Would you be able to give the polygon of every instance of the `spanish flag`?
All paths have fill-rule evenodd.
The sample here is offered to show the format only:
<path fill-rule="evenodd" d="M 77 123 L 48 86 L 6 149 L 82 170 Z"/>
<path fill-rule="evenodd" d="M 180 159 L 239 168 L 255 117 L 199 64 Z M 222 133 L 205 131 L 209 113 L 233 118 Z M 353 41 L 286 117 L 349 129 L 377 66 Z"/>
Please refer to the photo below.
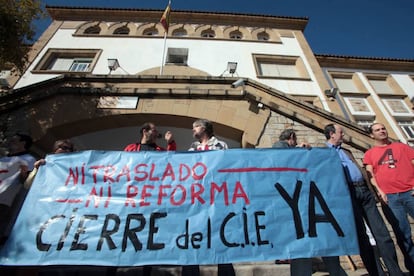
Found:
<path fill-rule="evenodd" d="M 168 30 L 170 22 L 170 5 L 169 3 L 165 10 L 160 20 L 160 22 L 162 25 L 166 33 L 168 32 Z"/>

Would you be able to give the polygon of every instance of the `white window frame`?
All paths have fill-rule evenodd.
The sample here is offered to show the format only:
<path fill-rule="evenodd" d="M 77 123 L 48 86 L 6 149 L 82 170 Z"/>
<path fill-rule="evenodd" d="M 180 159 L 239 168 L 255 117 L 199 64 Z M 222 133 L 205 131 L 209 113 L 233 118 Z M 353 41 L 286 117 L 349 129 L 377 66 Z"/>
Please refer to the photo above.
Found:
<path fill-rule="evenodd" d="M 402 130 L 404 134 L 405 134 L 407 138 L 408 136 L 408 140 L 414 141 L 414 121 L 397 121 L 397 122 L 399 126 Z"/>
<path fill-rule="evenodd" d="M 291 79 L 310 79 L 301 57 L 297 56 L 287 56 L 269 55 L 253 54 L 254 61 L 258 78 Z"/>
<path fill-rule="evenodd" d="M 89 71 L 89 68 L 92 63 L 93 59 L 91 58 L 75 58 L 72 63 L 68 71 L 73 72 L 85 72 Z"/>
<path fill-rule="evenodd" d="M 411 110 L 407 105 L 404 100 L 400 99 L 382 99 L 383 102 L 389 111 L 392 116 L 395 116 L 414 117 L 414 113 Z M 391 104 L 389 103 L 392 101 L 398 101 L 406 111 L 407 112 L 395 112 L 393 109 Z"/>
<path fill-rule="evenodd" d="M 362 97 L 344 97 L 344 99 L 348 107 L 352 114 L 358 116 L 362 116 L 375 117 L 375 114 L 369 103 L 366 98 Z M 354 105 L 353 100 L 358 100 L 362 101 L 362 102 L 368 110 L 366 111 L 359 111 L 354 108 Z"/>
<path fill-rule="evenodd" d="M 71 72 L 82 72 L 87 73 L 92 71 L 99 57 L 102 50 L 98 49 L 60 49 L 50 48 L 41 59 L 32 72 L 37 73 L 52 73 Z"/>

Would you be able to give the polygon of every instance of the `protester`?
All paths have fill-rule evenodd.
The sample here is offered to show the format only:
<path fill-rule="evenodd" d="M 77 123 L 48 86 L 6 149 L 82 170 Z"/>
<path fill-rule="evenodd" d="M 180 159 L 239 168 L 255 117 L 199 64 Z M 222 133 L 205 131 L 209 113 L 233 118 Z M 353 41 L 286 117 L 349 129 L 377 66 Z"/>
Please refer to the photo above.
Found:
<path fill-rule="evenodd" d="M 228 149 L 227 144 L 223 141 L 218 140 L 214 135 L 213 125 L 209 120 L 203 119 L 197 119 L 193 124 L 192 133 L 193 131 L 193 137 L 197 140 L 192 143 L 188 151 L 194 151 L 215 150 L 223 150 Z"/>
<path fill-rule="evenodd" d="M 289 260 L 290 266 L 290 271 L 291 275 L 308 276 L 312 275 L 312 258 L 297 258 Z M 293 129 L 286 129 L 280 134 L 279 139 L 272 147 L 275 148 L 293 148 L 297 147 L 297 135 Z M 345 271 L 344 271 L 340 265 L 339 257 L 336 256 L 332 257 L 321 257 L 324 263 L 328 272 L 332 275 L 346 275 Z M 310 144 L 302 142 L 298 147 L 303 147 L 310 148 Z M 287 260 L 276 260 L 276 264 L 280 264 L 289 262 Z"/>
<path fill-rule="evenodd" d="M 197 119 L 193 124 L 192 130 L 193 137 L 197 140 L 190 145 L 189 151 L 200 151 L 219 150 L 223 150 L 228 149 L 228 145 L 223 141 L 218 140 L 214 135 L 213 125 L 209 120 L 203 119 Z M 232 264 L 218 264 L 218 269 L 217 276 L 229 276 L 236 275 Z M 188 266 L 183 266 L 182 271 L 182 276 L 196 276 L 200 275 L 199 265 L 190 265 Z"/>
<path fill-rule="evenodd" d="M 299 147 L 309 147 L 311 146 L 307 143 L 303 142 L 298 145 L 297 142 L 297 137 L 295 131 L 292 129 L 286 129 L 280 134 L 279 139 L 279 141 L 278 141 L 271 147 L 276 148 L 293 148 L 298 146 Z"/>
<path fill-rule="evenodd" d="M 369 127 L 370 136 L 374 139 L 374 146 L 365 153 L 363 160 L 370 178 L 371 182 L 375 187 L 381 200 L 385 207 L 390 209 L 394 219 L 396 220 L 396 224 L 392 221 L 390 221 L 396 231 L 396 237 L 405 258 L 405 264 L 410 273 L 414 274 L 413 264 L 414 258 L 414 245 L 412 239 L 410 224 L 407 215 L 414 219 L 414 195 L 413 191 L 414 183 L 414 149 L 403 143 L 390 141 L 387 130 L 383 124 L 379 123 L 375 123 Z"/>
<path fill-rule="evenodd" d="M 17 133 L 8 140 L 8 155 L 4 157 L 0 158 L 0 170 L 2 174 L 0 181 L 2 182 L 0 190 L 0 244 L 3 244 L 7 240 L 11 227 L 24 199 L 25 195 L 22 189 L 23 183 L 34 166 L 35 158 L 28 152 L 32 144 L 32 138 L 28 135 Z"/>
<path fill-rule="evenodd" d="M 35 275 L 45 276 L 54 275 L 65 275 L 65 273 L 69 274 L 67 268 L 59 267 L 54 267 L 50 268 L 46 267 L 47 268 L 33 268 L 31 272 Z M 64 140 L 58 140 L 54 142 L 52 153 L 56 154 L 63 153 L 69 153 L 74 151 L 74 145 L 70 140 L 66 139 Z M 46 164 L 46 160 L 42 158 L 38 160 L 34 163 L 34 169 L 30 173 L 24 183 L 24 188 L 29 189 L 33 182 L 38 170 L 40 166 Z M 26 270 L 25 274 L 29 275 Z"/>
<path fill-rule="evenodd" d="M 176 151 L 176 143 L 173 138 L 173 135 L 171 131 L 167 131 L 164 137 L 167 143 L 167 149 L 161 147 L 156 144 L 156 139 L 160 136 L 158 132 L 154 123 L 150 122 L 146 122 L 141 126 L 140 131 L 140 142 L 135 143 L 127 145 L 124 149 L 124 151 L 132 152 L 135 151 Z M 143 276 L 150 276 L 152 271 L 152 266 L 143 266 Z"/>
<path fill-rule="evenodd" d="M 344 134 L 342 127 L 336 124 L 329 124 L 325 126 L 324 133 L 327 140 L 326 144 L 329 147 L 335 149 L 342 163 L 351 196 L 361 257 L 367 270 L 370 275 L 386 275 L 380 264 L 380 261 L 376 255 L 367 235 L 367 230 L 365 226 L 364 219 L 369 226 L 379 252 L 379 254 L 382 258 L 387 269 L 389 275 L 404 275 L 398 264 L 398 261 L 393 241 L 385 224 L 377 208 L 375 198 L 368 186 L 369 182 L 366 173 L 358 164 L 351 151 L 342 146 Z"/>
<path fill-rule="evenodd" d="M 59 140 L 55 141 L 52 152 L 55 154 L 64 153 L 69 153 L 74 151 L 74 146 L 72 142 L 68 139 L 64 139 L 66 140 Z M 37 173 L 38 168 L 46 163 L 45 159 L 41 159 L 37 160 L 34 164 L 34 168 L 32 172 L 29 175 L 24 183 L 24 186 L 27 190 L 31 186 Z"/>
<path fill-rule="evenodd" d="M 281 133 L 277 142 L 273 144 L 272 148 L 294 148 L 298 145 L 297 142 L 297 136 L 294 130 L 292 129 L 286 129 L 281 132 Z M 275 263 L 278 264 L 290 264 L 291 260 L 287 259 L 283 259 L 285 260 L 276 260 Z M 310 147 L 310 145 L 306 143 L 302 143 L 298 146 L 301 147 Z"/>
<path fill-rule="evenodd" d="M 140 131 L 140 142 L 135 143 L 127 145 L 124 149 L 124 151 L 166 151 L 164 150 L 171 151 L 175 151 L 177 147 L 175 142 L 173 138 L 173 135 L 171 131 L 167 131 L 164 137 L 167 143 L 167 148 L 165 149 L 161 147 L 156 144 L 156 139 L 160 136 L 154 124 L 150 122 L 146 122 L 141 126 Z"/>

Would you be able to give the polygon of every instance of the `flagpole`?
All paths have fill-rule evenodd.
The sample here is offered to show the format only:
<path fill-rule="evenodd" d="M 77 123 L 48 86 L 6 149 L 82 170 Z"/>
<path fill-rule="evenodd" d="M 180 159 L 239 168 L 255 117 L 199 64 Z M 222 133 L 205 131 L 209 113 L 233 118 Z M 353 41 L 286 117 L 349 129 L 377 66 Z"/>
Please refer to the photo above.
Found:
<path fill-rule="evenodd" d="M 166 41 L 167 36 L 167 32 L 164 32 L 164 43 L 162 57 L 162 61 L 160 69 L 160 75 L 164 74 L 163 73 L 163 70 L 165 58 Z"/>
<path fill-rule="evenodd" d="M 164 19 L 166 22 L 166 28 L 164 24 L 164 41 L 162 57 L 162 61 L 160 69 L 160 75 L 164 74 L 163 73 L 163 69 L 165 60 L 165 58 L 166 42 L 169 25 L 169 16 L 171 4 L 171 0 L 169 0 L 168 3 L 166 10 L 165 10 L 162 18 L 165 17 Z"/>

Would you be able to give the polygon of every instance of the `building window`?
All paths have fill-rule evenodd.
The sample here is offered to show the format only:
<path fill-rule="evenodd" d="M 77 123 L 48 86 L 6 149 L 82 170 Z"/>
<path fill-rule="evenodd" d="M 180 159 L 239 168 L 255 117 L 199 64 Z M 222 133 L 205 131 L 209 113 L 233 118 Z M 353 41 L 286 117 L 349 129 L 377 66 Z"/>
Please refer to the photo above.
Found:
<path fill-rule="evenodd" d="M 414 140 L 414 121 L 398 121 L 398 124 L 405 134 L 410 140 Z"/>
<path fill-rule="evenodd" d="M 92 58 L 76 58 L 72 60 L 72 63 L 68 71 L 75 72 L 85 72 L 89 71 L 89 68 L 93 60 Z"/>
<path fill-rule="evenodd" d="M 91 72 L 101 51 L 100 50 L 78 49 L 49 49 L 38 64 L 35 67 L 34 71 L 45 72 Z"/>
<path fill-rule="evenodd" d="M 334 81 L 341 92 L 345 92 L 343 93 L 349 92 L 353 93 L 358 92 L 358 89 L 354 82 L 352 78 L 352 75 L 350 75 L 346 77 L 345 76 L 341 77 L 335 77 L 334 75 Z"/>
<path fill-rule="evenodd" d="M 188 48 L 168 48 L 167 55 L 166 63 L 174 64 L 179 65 L 187 65 L 188 55 Z"/>
<path fill-rule="evenodd" d="M 366 98 L 360 97 L 344 97 L 344 99 L 348 107 L 352 114 L 360 117 L 363 116 L 367 116 L 371 117 L 376 115 L 375 114 L 371 108 Z"/>
<path fill-rule="evenodd" d="M 232 32 L 231 32 L 229 36 L 231 38 L 229 39 L 241 40 L 243 36 L 241 32 L 239 31 L 234 31 Z"/>
<path fill-rule="evenodd" d="M 206 38 L 213 38 L 215 37 L 215 33 L 214 31 L 210 29 L 211 30 L 206 30 L 201 33 L 201 37 Z"/>
<path fill-rule="evenodd" d="M 257 35 L 257 39 L 260 41 L 268 41 L 269 39 L 269 34 L 265 32 L 262 32 Z"/>
<path fill-rule="evenodd" d="M 143 31 L 143 35 L 148 36 L 157 36 L 158 34 L 158 30 L 156 28 L 152 27 L 153 28 L 148 28 Z"/>
<path fill-rule="evenodd" d="M 383 99 L 383 101 L 388 109 L 394 117 L 395 116 L 414 116 L 414 115 L 408 107 L 404 101 L 405 100 L 399 99 Z"/>
<path fill-rule="evenodd" d="M 377 94 L 394 94 L 394 92 L 392 88 L 386 78 L 386 77 L 379 78 L 375 78 L 369 77 L 368 81 Z"/>
<path fill-rule="evenodd" d="M 344 97 L 345 101 L 348 105 L 348 106 L 352 111 L 352 113 L 368 113 L 373 114 L 372 110 L 368 103 L 367 99 L 363 98 L 355 97 Z"/>
<path fill-rule="evenodd" d="M 257 73 L 259 77 L 280 78 L 305 78 L 309 79 L 306 69 L 302 60 L 300 57 L 290 56 L 274 56 L 258 55 L 254 55 L 255 64 Z"/>
<path fill-rule="evenodd" d="M 92 62 L 92 58 L 80 58 L 62 57 L 58 57 L 52 61 L 49 65 L 48 69 L 46 70 L 53 71 L 61 71 L 80 72 L 85 72 L 89 71 L 89 68 Z"/>
<path fill-rule="evenodd" d="M 180 29 L 174 30 L 172 33 L 173 36 L 179 37 L 183 37 L 187 36 L 187 31 L 185 29 L 181 28 Z"/>
<path fill-rule="evenodd" d="M 86 29 L 85 28 L 84 34 L 99 34 L 101 30 L 101 28 L 97 25 L 89 27 Z"/>
<path fill-rule="evenodd" d="M 384 93 L 387 94 L 392 94 L 393 92 L 393 91 L 386 81 L 380 80 L 369 80 L 369 81 L 371 85 L 378 94 Z"/>
<path fill-rule="evenodd" d="M 128 35 L 130 31 L 130 30 L 127 26 L 123 26 L 121 27 L 120 27 L 116 29 L 115 30 L 113 33 L 113 34 L 120 35 Z"/>
<path fill-rule="evenodd" d="M 1 70 L 0 73 L 0 89 L 9 89 L 10 87 L 10 83 L 9 85 L 8 79 L 11 75 L 11 70 Z"/>

